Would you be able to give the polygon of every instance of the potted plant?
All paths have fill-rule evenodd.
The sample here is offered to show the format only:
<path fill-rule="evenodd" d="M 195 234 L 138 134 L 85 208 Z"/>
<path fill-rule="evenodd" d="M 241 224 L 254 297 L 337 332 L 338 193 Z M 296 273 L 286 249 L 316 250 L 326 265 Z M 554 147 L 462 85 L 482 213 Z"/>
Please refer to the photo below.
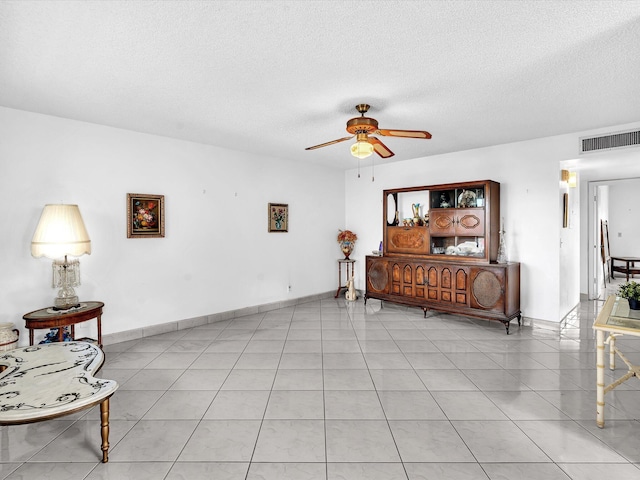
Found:
<path fill-rule="evenodd" d="M 634 281 L 629 281 L 619 286 L 617 294 L 618 297 L 624 298 L 628 299 L 629 304 L 629 308 L 635 310 L 640 310 L 640 284 Z"/>

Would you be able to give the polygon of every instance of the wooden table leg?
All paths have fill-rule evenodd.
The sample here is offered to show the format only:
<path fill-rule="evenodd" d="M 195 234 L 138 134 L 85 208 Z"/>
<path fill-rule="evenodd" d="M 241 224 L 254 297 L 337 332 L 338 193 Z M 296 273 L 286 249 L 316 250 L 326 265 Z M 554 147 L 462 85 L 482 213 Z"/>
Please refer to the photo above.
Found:
<path fill-rule="evenodd" d="M 99 313 L 97 317 L 97 328 L 98 344 L 101 349 L 102 347 L 102 338 L 101 319 L 101 313 Z"/>
<path fill-rule="evenodd" d="M 100 404 L 101 424 L 101 433 L 102 443 L 101 448 L 103 453 L 103 457 L 102 462 L 107 464 L 108 460 L 108 454 L 109 444 L 108 440 L 109 434 L 109 398 L 107 398 Z"/>
<path fill-rule="evenodd" d="M 338 288 L 336 294 L 334 298 L 338 298 L 339 295 L 342 288 L 341 283 L 341 264 L 342 263 L 338 262 Z"/>
<path fill-rule="evenodd" d="M 626 281 L 629 282 L 629 272 L 630 262 L 628 261 L 626 261 Z"/>
<path fill-rule="evenodd" d="M 605 333 L 601 330 L 596 330 L 596 366 L 597 388 L 597 403 L 596 407 L 597 415 L 596 423 L 599 428 L 604 428 L 604 410 L 605 406 L 604 397 L 604 350 L 604 337 Z"/>

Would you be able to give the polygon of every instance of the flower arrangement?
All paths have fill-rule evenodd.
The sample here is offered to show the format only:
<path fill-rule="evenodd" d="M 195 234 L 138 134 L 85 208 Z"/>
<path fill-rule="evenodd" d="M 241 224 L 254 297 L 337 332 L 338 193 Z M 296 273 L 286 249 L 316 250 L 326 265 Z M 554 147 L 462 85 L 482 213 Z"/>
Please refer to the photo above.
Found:
<path fill-rule="evenodd" d="M 146 202 L 146 203 L 138 201 L 135 205 L 136 210 L 133 215 L 133 223 L 135 229 L 154 227 L 157 222 L 156 216 L 154 210 L 156 206 L 155 202 Z"/>
<path fill-rule="evenodd" d="M 272 217 L 275 223 L 276 227 L 276 229 L 280 229 L 282 228 L 282 224 L 285 219 L 285 213 L 284 208 L 281 207 L 273 210 L 273 215 Z"/>
<path fill-rule="evenodd" d="M 630 281 L 620 285 L 617 292 L 617 296 L 622 298 L 636 300 L 640 300 L 640 284 L 634 281 Z"/>
<path fill-rule="evenodd" d="M 351 231 L 349 230 L 339 230 L 339 235 L 338 233 L 337 239 L 338 243 L 348 242 L 355 243 L 357 239 L 357 235 Z"/>
<path fill-rule="evenodd" d="M 343 253 L 345 256 L 345 260 L 348 260 L 350 255 L 354 248 L 357 238 L 356 234 L 349 230 L 339 230 L 339 233 L 337 237 L 337 240 Z"/>

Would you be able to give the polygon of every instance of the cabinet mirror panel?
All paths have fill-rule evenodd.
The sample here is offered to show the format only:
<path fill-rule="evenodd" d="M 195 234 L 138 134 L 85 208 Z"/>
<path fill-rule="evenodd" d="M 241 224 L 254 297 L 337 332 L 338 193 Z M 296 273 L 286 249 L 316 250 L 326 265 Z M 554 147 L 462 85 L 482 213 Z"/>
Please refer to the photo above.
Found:
<path fill-rule="evenodd" d="M 387 206 L 386 219 L 388 227 L 395 225 L 395 219 L 397 208 L 397 193 L 389 193 L 386 198 Z"/>

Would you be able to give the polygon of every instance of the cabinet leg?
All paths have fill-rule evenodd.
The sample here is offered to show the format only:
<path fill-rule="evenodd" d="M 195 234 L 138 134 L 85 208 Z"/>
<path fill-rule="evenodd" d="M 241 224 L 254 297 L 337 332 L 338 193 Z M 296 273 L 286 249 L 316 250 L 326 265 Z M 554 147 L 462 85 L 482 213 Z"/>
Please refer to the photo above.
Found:
<path fill-rule="evenodd" d="M 521 326 L 521 315 L 519 314 L 517 318 L 518 320 L 518 326 Z"/>
<path fill-rule="evenodd" d="M 510 323 L 511 322 L 508 321 L 504 322 L 506 330 L 506 334 L 509 335 L 509 331 Z"/>
<path fill-rule="evenodd" d="M 424 317 L 425 319 L 427 314 L 428 309 L 425 307 L 423 307 Z"/>

